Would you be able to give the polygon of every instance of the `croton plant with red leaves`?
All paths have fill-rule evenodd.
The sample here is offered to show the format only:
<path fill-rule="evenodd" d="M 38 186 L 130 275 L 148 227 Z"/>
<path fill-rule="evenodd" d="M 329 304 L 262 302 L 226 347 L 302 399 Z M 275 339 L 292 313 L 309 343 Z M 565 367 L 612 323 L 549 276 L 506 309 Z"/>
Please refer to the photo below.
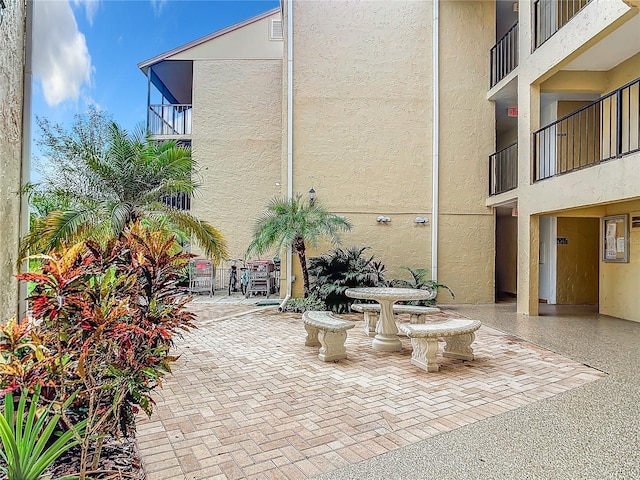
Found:
<path fill-rule="evenodd" d="M 185 308 L 190 299 L 179 285 L 184 269 L 192 255 L 179 250 L 174 237 L 134 225 L 120 236 L 104 244 L 92 241 L 82 242 L 47 256 L 39 256 L 42 262 L 41 272 L 20 274 L 17 278 L 36 284 L 30 301 L 34 327 L 25 322 L 13 326 L 16 336 L 25 338 L 20 355 L 29 360 L 30 374 L 3 378 L 0 388 L 7 390 L 27 387 L 30 391 L 37 385 L 56 386 L 56 396 L 65 398 L 79 390 L 75 405 L 97 419 L 93 424 L 94 433 L 111 430 L 116 426 L 123 434 L 135 428 L 134 415 L 140 408 L 150 415 L 153 407 L 152 390 L 157 387 L 177 357 L 170 355 L 174 336 L 193 327 L 194 315 Z M 0 347 L 3 357 L 6 349 L 15 349 L 16 340 L 12 340 L 14 347 Z M 30 347 L 37 339 L 38 347 Z M 44 361 L 38 364 L 38 356 Z"/>

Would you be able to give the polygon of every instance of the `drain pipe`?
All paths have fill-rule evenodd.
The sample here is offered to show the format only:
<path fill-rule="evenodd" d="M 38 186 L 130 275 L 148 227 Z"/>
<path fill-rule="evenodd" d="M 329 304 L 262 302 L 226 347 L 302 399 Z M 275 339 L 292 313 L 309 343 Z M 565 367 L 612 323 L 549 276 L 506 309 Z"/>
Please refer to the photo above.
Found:
<path fill-rule="evenodd" d="M 23 93 L 23 107 L 22 128 L 23 132 L 22 143 L 21 174 L 21 186 L 26 185 L 30 180 L 31 137 L 32 91 L 32 77 L 33 25 L 33 1 L 29 0 L 25 4 L 26 14 L 25 37 Z M 20 200 L 19 229 L 20 241 L 29 231 L 29 204 L 27 194 L 22 194 Z M 28 314 L 27 287 L 27 281 L 19 281 L 19 299 L 18 310 L 19 318 L 23 318 Z M 21 265 L 21 272 L 27 272 L 29 268 L 26 259 Z"/>
<path fill-rule="evenodd" d="M 432 57 L 433 61 L 432 72 L 433 92 L 432 145 L 433 149 L 432 154 L 432 218 L 431 225 L 432 229 L 431 246 L 431 272 L 432 280 L 437 282 L 438 276 L 438 233 L 439 211 L 439 0 L 433 0 L 433 19 L 432 28 L 433 32 L 432 49 Z"/>
<path fill-rule="evenodd" d="M 293 140 L 292 136 L 293 132 L 293 0 L 288 0 L 287 3 L 287 197 L 290 201 L 293 196 Z M 286 285 L 286 295 L 278 307 L 278 311 L 282 312 L 290 299 L 292 294 L 292 248 L 290 245 L 287 250 Z"/>

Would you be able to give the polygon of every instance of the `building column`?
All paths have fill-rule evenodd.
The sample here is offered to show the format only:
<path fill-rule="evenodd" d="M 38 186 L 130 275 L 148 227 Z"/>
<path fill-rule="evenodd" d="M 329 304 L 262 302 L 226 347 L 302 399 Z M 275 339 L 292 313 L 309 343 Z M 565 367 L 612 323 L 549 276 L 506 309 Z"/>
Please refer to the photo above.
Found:
<path fill-rule="evenodd" d="M 517 313 L 538 316 L 539 288 L 539 216 L 531 214 L 529 206 L 530 202 L 531 188 L 527 188 L 532 182 L 534 161 L 533 154 L 532 133 L 538 129 L 540 124 L 540 90 L 539 85 L 534 84 L 526 77 L 518 76 L 518 184 L 523 187 L 518 199 L 518 258 Z"/>
<path fill-rule="evenodd" d="M 538 316 L 539 292 L 539 217 L 518 210 L 518 274 L 517 297 L 517 312 L 520 314 Z"/>

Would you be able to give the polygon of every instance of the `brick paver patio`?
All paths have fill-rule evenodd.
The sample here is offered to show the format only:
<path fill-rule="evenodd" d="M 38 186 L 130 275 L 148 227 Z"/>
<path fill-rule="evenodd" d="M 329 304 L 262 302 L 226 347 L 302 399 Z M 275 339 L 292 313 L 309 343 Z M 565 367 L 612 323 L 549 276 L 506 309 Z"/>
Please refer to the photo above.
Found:
<path fill-rule="evenodd" d="M 601 372 L 524 341 L 485 326 L 478 331 L 474 345 L 475 360 L 470 362 L 442 358 L 440 373 L 427 373 L 410 364 L 411 343 L 404 337 L 402 352 L 387 353 L 371 350 L 371 338 L 364 335 L 361 321 L 349 332 L 346 344 L 349 359 L 327 363 L 317 359 L 317 348 L 304 346 L 305 333 L 300 314 L 278 314 L 274 309 L 243 305 L 194 303 L 191 308 L 198 314 L 198 327 L 176 343 L 181 357 L 159 394 L 153 418 L 138 421 L 138 443 L 149 480 L 180 479 L 305 479 L 351 464 L 557 394 L 605 376 Z M 345 315 L 351 320 L 361 320 L 361 316 Z M 441 318 L 452 316 L 445 311 Z"/>

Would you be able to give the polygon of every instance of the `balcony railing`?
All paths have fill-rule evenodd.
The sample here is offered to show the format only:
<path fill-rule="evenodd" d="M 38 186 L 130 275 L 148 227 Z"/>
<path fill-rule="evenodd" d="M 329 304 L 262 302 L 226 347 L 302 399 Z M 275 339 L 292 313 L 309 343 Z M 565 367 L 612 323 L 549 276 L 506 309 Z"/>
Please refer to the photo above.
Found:
<path fill-rule="evenodd" d="M 510 29 L 491 49 L 490 54 L 490 88 L 494 86 L 518 66 L 518 61 L 519 57 L 518 50 L 518 23 L 516 23 Z"/>
<path fill-rule="evenodd" d="M 186 211 L 190 210 L 190 196 L 186 193 L 176 193 L 178 194 L 165 196 L 162 199 L 162 203 L 166 205 L 174 208 L 178 210 Z"/>
<path fill-rule="evenodd" d="M 640 151 L 640 77 L 626 85 L 558 120 L 534 132 L 534 163 L 533 180 L 536 181 L 598 164 L 605 161 Z"/>
<path fill-rule="evenodd" d="M 157 104 L 149 106 L 149 113 L 148 126 L 151 135 L 181 136 L 186 135 L 191 135 L 192 119 L 192 104 Z"/>
<path fill-rule="evenodd" d="M 534 0 L 534 48 L 538 48 L 562 27 L 592 0 Z"/>
<path fill-rule="evenodd" d="M 518 149 L 517 142 L 493 154 L 489 158 L 489 196 L 497 195 L 515 189 L 518 184 Z"/>

